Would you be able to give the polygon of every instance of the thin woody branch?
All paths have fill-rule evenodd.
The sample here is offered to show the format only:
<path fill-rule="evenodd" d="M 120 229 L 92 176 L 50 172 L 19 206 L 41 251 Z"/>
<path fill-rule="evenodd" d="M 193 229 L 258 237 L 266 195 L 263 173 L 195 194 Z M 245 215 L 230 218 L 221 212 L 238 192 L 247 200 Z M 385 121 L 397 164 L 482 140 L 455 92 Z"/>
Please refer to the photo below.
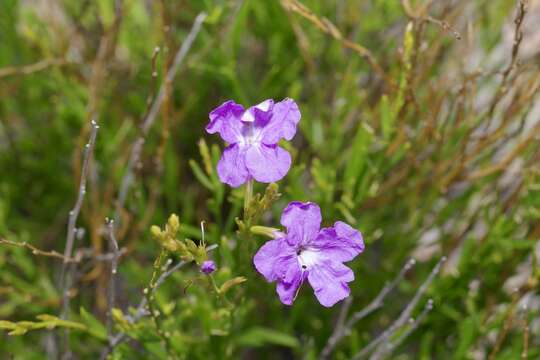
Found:
<path fill-rule="evenodd" d="M 13 241 L 1 238 L 0 239 L 0 244 L 3 244 L 16 247 L 25 248 L 31 251 L 35 255 L 41 256 L 50 257 L 62 260 L 67 263 L 76 262 L 81 261 L 76 257 L 66 257 L 58 252 L 53 250 L 49 251 L 42 250 L 25 241 L 21 242 Z"/>
<path fill-rule="evenodd" d="M 21 66 L 12 66 L 8 67 L 0 68 L 0 78 L 17 75 L 28 75 L 37 72 L 45 70 L 51 67 L 58 67 L 68 65 L 73 63 L 61 58 L 54 58 L 52 59 L 44 59 L 35 63 Z"/>
<path fill-rule="evenodd" d="M 327 359 L 341 340 L 345 337 L 349 335 L 354 325 L 359 321 L 383 306 L 386 297 L 402 280 L 407 272 L 414 266 L 416 262 L 414 259 L 409 259 L 402 268 L 399 273 L 391 282 L 387 283 L 375 298 L 366 307 L 359 311 L 354 313 L 347 322 L 342 321 L 338 321 L 333 333 L 326 344 L 321 353 L 321 359 Z M 352 301 L 352 297 L 345 300 L 339 318 L 344 318 Z"/>
<path fill-rule="evenodd" d="M 110 252 L 112 253 L 111 264 L 111 269 L 110 271 L 111 275 L 109 281 L 108 301 L 107 308 L 107 321 L 106 325 L 107 329 L 107 333 L 110 337 L 112 334 L 112 311 L 114 307 L 115 303 L 116 295 L 116 282 L 118 262 L 121 252 L 120 254 L 118 243 L 116 239 L 114 228 L 114 220 L 107 220 L 107 233 L 108 235 Z"/>
<path fill-rule="evenodd" d="M 443 263 L 446 261 L 446 257 L 442 257 L 432 270 L 430 274 L 424 282 L 418 289 L 414 296 L 391 326 L 372 341 L 353 357 L 354 360 L 358 360 L 364 358 L 381 344 L 387 343 L 388 339 L 395 334 L 395 332 L 407 323 L 411 317 L 412 312 L 415 308 L 421 298 L 425 293 L 432 282 L 439 272 Z"/>
<path fill-rule="evenodd" d="M 62 303 L 61 318 L 65 320 L 68 316 L 70 299 L 70 290 L 72 278 L 70 271 L 73 267 L 73 263 L 67 262 L 72 256 L 77 230 L 76 226 L 78 217 L 81 210 L 86 192 L 86 186 L 89 170 L 91 158 L 94 150 L 97 134 L 99 127 L 95 120 L 91 120 L 91 130 L 88 142 L 84 147 L 83 156 L 83 163 L 81 171 L 80 180 L 77 199 L 73 208 L 69 213 L 69 218 L 68 222 L 63 264 L 60 277 L 60 285 L 62 297 Z M 67 353 L 69 349 L 67 344 L 68 338 L 69 330 L 65 328 L 64 341 Z"/>
<path fill-rule="evenodd" d="M 385 71 L 380 65 L 370 50 L 365 47 L 350 40 L 344 37 L 337 27 L 328 19 L 319 17 L 306 6 L 297 0 L 281 0 L 282 6 L 288 11 L 293 12 L 305 18 L 325 33 L 329 35 L 342 44 L 343 46 L 352 50 L 364 58 L 373 69 L 383 80 L 389 88 L 395 88 L 396 86 L 395 82 L 387 75 Z"/>
<path fill-rule="evenodd" d="M 189 33 L 176 54 L 172 65 L 169 69 L 159 89 L 158 93 L 141 125 L 141 134 L 135 141 L 131 150 L 126 170 L 121 182 L 116 203 L 114 220 L 117 224 L 120 220 L 120 214 L 123 209 L 128 194 L 134 179 L 134 169 L 139 162 L 146 136 L 154 123 L 165 99 L 168 84 L 172 83 L 179 69 L 195 40 L 207 15 L 202 11 L 196 18 Z"/>

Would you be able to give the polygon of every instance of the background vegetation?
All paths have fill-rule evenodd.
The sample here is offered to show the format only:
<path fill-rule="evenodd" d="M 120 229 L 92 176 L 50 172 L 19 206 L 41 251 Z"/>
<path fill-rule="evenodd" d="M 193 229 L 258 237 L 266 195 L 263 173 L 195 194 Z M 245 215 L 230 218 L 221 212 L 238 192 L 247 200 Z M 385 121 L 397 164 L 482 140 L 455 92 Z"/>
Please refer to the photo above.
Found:
<path fill-rule="evenodd" d="M 410 256 L 418 260 L 380 307 L 354 324 L 327 356 L 349 360 L 392 325 L 409 303 L 414 305 L 371 356 L 404 359 L 511 359 L 540 357 L 540 300 L 538 292 L 540 245 L 540 174 L 539 37 L 540 5 L 539 1 L 483 0 L 352 1 L 167 0 L 2 0 L 0 4 L 0 326 L 0 353 L 15 359 L 66 358 L 95 359 L 110 352 L 113 359 L 181 358 L 310 359 L 319 357 L 332 334 L 373 300 L 386 283 L 396 277 Z M 238 230 L 235 217 L 242 217 L 243 189 L 233 190 L 219 182 L 214 169 L 223 144 L 203 131 L 209 111 L 228 98 L 249 106 L 270 97 L 279 100 L 288 96 L 298 101 L 302 114 L 299 131 L 292 143 L 284 144 L 293 155 L 293 166 L 258 224 L 276 227 L 283 207 L 293 199 L 320 203 L 326 224 L 342 218 L 363 232 L 367 250 L 350 264 L 356 275 L 352 300 L 328 309 L 321 307 L 306 286 L 292 307 L 282 306 L 273 290 L 251 267 L 251 255 L 266 239 Z M 148 317 L 135 311 L 154 275 L 179 263 L 177 254 L 166 254 L 154 265 L 163 247 L 150 233 L 151 224 L 164 225 L 172 212 L 180 216 L 180 239 L 202 240 L 200 222 L 205 221 L 205 243 L 219 246 L 208 255 L 218 262 L 217 286 L 243 275 L 247 280 L 218 297 L 194 264 L 186 264 L 163 282 L 150 301 L 160 315 Z M 92 132 L 91 119 L 100 125 L 88 167 L 86 192 L 74 234 L 73 262 L 63 264 L 69 213 L 77 200 L 84 146 Z M 116 277 L 111 272 L 111 227 L 121 249 Z M 112 324 L 107 328 L 108 298 L 112 287 L 116 293 Z M 63 313 L 62 268 L 69 278 L 67 311 Z M 183 44 L 188 52 L 175 73 L 174 59 Z M 437 278 L 427 276 L 443 256 L 447 257 Z M 191 26 L 202 11 L 207 15 L 198 32 Z M 255 192 L 265 193 L 265 186 L 256 183 Z M 120 335 L 123 341 L 111 347 L 111 340 Z M 417 292 L 422 284 L 430 285 L 425 292 Z M 163 102 L 155 103 L 161 87 Z"/>

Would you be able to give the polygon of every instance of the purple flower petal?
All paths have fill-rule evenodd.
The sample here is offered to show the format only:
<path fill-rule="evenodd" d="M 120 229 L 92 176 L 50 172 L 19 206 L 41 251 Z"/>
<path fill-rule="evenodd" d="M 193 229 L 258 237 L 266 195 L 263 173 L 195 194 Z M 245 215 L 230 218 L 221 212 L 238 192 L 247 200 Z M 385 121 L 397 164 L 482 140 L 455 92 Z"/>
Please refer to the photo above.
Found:
<path fill-rule="evenodd" d="M 284 239 L 277 239 L 266 242 L 258 251 L 253 258 L 253 260 L 256 270 L 263 275 L 268 282 L 279 280 L 286 280 L 286 271 L 291 265 L 291 261 L 296 261 L 294 249 L 288 245 Z"/>
<path fill-rule="evenodd" d="M 282 137 L 287 140 L 291 140 L 295 135 L 298 122 L 300 121 L 301 115 L 298 107 L 294 100 L 288 98 L 275 104 L 272 109 L 272 115 L 268 122 L 264 124 L 262 131 L 261 129 L 262 142 L 269 145 L 277 144 Z"/>
<path fill-rule="evenodd" d="M 350 288 L 346 283 L 354 280 L 354 272 L 340 262 L 328 259 L 322 261 L 316 266 L 312 267 L 309 271 L 308 280 L 313 289 L 318 300 L 324 307 L 331 307 L 341 300 L 349 296 L 350 292 Z"/>
<path fill-rule="evenodd" d="M 281 138 L 289 140 L 295 135 L 297 123 L 300 119 L 300 113 L 298 107 L 292 99 L 286 99 L 276 104 L 271 98 L 245 110 L 243 107 L 231 100 L 225 102 L 216 108 L 209 114 L 210 120 L 205 130 L 210 134 L 219 133 L 222 138 L 231 145 L 237 144 L 240 148 L 229 148 L 229 154 L 224 154 L 218 166 L 221 181 L 234 187 L 244 184 L 248 175 L 260 182 L 268 183 L 280 180 L 284 177 L 290 168 L 292 158 L 288 152 L 276 145 Z M 236 164 L 239 169 L 233 169 Z"/>
<path fill-rule="evenodd" d="M 291 202 L 283 212 L 281 222 L 287 229 L 287 233 L 284 237 L 269 241 L 259 249 L 254 258 L 255 267 L 270 282 L 277 281 L 276 290 L 282 303 L 289 305 L 293 303 L 303 282 L 307 279 L 311 285 L 319 302 L 326 307 L 330 307 L 350 295 L 350 289 L 347 283 L 354 280 L 354 272 L 346 266 L 342 262 L 351 260 L 365 249 L 361 233 L 347 224 L 339 221 L 335 223 L 333 227 L 320 230 L 321 214 L 319 206 L 313 203 Z"/>
<path fill-rule="evenodd" d="M 259 182 L 268 183 L 277 181 L 283 178 L 287 173 L 291 164 L 291 158 L 289 153 L 277 145 L 271 146 L 262 144 L 258 146 L 254 145 L 249 147 L 246 152 L 245 163 L 252 177 Z"/>
<path fill-rule="evenodd" d="M 206 127 L 206 131 L 211 134 L 219 133 L 223 140 L 231 144 L 239 142 L 242 138 L 243 124 L 240 119 L 244 111 L 243 106 L 238 104 L 231 100 L 225 102 L 210 112 L 209 116 L 210 120 L 209 124 Z"/>
<path fill-rule="evenodd" d="M 298 267 L 294 267 L 289 269 L 293 271 L 288 271 L 290 274 L 288 282 L 278 281 L 276 288 L 276 292 L 277 292 L 281 302 L 286 305 L 292 305 L 304 280 L 304 275 Z"/>
<path fill-rule="evenodd" d="M 287 240 L 290 245 L 299 244 L 307 244 L 310 240 L 315 238 L 319 230 L 321 222 L 321 212 L 319 207 L 317 204 L 309 202 L 305 203 L 299 202 L 291 202 L 285 209 L 282 214 L 281 220 L 281 224 L 287 228 L 288 235 Z"/>
<path fill-rule="evenodd" d="M 351 260 L 364 250 L 364 243 L 361 233 L 344 222 L 339 221 L 334 224 L 334 227 L 326 228 L 321 229 L 318 236 L 314 240 L 310 242 L 309 246 L 317 248 L 324 252 L 327 256 L 337 261 L 346 262 Z"/>
<path fill-rule="evenodd" d="M 274 101 L 272 99 L 268 99 L 252 107 L 248 108 L 244 113 L 241 118 L 242 122 L 252 123 L 259 127 L 265 126 L 271 118 L 272 114 L 272 110 L 274 105 Z"/>
<path fill-rule="evenodd" d="M 249 177 L 249 173 L 245 163 L 245 149 L 241 148 L 238 144 L 233 144 L 225 149 L 220 160 L 217 165 L 217 171 L 221 181 L 233 187 L 238 187 L 247 181 Z"/>

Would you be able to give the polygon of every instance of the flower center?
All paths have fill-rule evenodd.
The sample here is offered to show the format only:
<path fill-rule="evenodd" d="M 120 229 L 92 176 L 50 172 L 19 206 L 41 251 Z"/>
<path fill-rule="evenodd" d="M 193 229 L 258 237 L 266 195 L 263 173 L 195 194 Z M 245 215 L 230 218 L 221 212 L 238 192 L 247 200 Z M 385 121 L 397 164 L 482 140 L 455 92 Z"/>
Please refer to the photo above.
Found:
<path fill-rule="evenodd" d="M 309 248 L 304 248 L 302 247 L 297 249 L 297 252 L 296 252 L 299 264 L 303 270 L 306 270 L 310 268 L 315 265 L 318 261 L 319 257 L 319 251 L 315 249 Z"/>
<path fill-rule="evenodd" d="M 242 132 L 243 132 L 240 142 L 243 145 L 251 145 L 258 144 L 260 141 L 259 136 L 260 130 L 255 128 L 255 126 L 251 123 L 246 123 L 244 128 Z"/>

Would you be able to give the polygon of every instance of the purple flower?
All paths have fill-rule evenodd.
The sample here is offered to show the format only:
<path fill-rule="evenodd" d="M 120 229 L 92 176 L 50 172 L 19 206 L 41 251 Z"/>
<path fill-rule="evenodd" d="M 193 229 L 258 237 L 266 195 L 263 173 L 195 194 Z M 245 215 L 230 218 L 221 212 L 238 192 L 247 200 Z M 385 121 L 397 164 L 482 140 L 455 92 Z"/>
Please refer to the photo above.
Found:
<path fill-rule="evenodd" d="M 230 145 L 225 149 L 217 167 L 218 174 L 221 181 L 233 187 L 238 187 L 252 178 L 260 182 L 267 183 L 278 181 L 285 176 L 291 166 L 291 155 L 277 144 L 281 138 L 290 140 L 294 137 L 301 115 L 297 105 L 292 99 L 286 99 L 277 103 L 269 99 L 246 110 L 240 105 L 231 100 L 224 103 L 212 111 L 209 115 L 210 121 L 206 128 L 207 132 L 211 134 L 217 133 Z"/>
<path fill-rule="evenodd" d="M 208 275 L 214 272 L 217 268 L 215 263 L 211 260 L 208 260 L 203 262 L 200 268 L 201 272 L 202 272 L 207 275 Z"/>
<path fill-rule="evenodd" d="M 282 303 L 288 305 L 292 304 L 303 282 L 307 279 L 314 290 L 317 298 L 323 306 L 330 307 L 350 294 L 348 283 L 354 280 L 354 272 L 342 263 L 350 261 L 365 249 L 361 233 L 345 223 L 338 221 L 331 227 L 320 229 L 321 219 L 320 207 L 314 203 L 291 202 L 284 211 L 281 218 L 281 223 L 287 230 L 287 234 L 268 242 L 262 246 L 254 257 L 254 264 L 257 270 L 270 282 L 277 281 L 277 292 Z"/>

